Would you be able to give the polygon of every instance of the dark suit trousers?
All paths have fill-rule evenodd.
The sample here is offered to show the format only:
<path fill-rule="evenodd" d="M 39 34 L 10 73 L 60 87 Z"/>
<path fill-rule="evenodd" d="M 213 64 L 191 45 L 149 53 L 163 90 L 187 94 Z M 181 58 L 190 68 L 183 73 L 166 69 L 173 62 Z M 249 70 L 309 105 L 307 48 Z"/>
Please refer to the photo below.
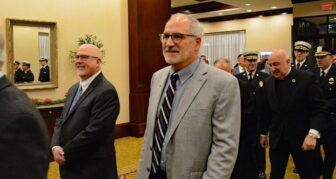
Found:
<path fill-rule="evenodd" d="M 160 170 L 155 174 L 150 173 L 152 174 L 150 174 L 149 179 L 167 179 L 166 172 L 161 170 Z"/>
<path fill-rule="evenodd" d="M 335 166 L 336 160 L 336 131 L 334 130 L 332 131 L 328 131 L 325 133 L 324 133 L 322 141 L 323 145 L 323 148 L 325 156 L 323 164 L 323 179 L 330 179 L 334 178 L 332 177 Z"/>
<path fill-rule="evenodd" d="M 284 179 L 285 172 L 287 165 L 290 153 L 294 161 L 295 165 L 298 170 L 301 179 L 318 179 L 321 173 L 322 164 L 320 151 L 318 147 L 314 150 L 310 151 L 305 151 L 301 148 L 299 149 L 291 147 L 287 141 L 281 140 L 276 148 L 270 149 L 271 172 L 270 179 Z"/>
<path fill-rule="evenodd" d="M 60 170 L 61 178 L 64 179 L 113 179 L 117 179 L 118 177 L 117 173 L 115 160 L 114 156 L 110 156 L 112 157 L 107 157 L 99 159 L 91 159 L 79 161 L 75 163 L 66 164 L 65 166 L 61 167 L 60 166 Z"/>

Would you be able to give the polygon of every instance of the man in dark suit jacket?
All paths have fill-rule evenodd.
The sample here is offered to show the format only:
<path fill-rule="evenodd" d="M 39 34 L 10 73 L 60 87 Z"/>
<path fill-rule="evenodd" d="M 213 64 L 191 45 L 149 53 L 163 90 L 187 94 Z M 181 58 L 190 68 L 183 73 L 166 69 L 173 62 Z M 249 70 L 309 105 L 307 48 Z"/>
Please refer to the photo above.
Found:
<path fill-rule="evenodd" d="M 315 55 L 318 67 L 318 68 L 315 72 L 315 74 L 319 80 L 324 96 L 327 102 L 328 110 L 328 119 L 326 131 L 322 132 L 322 141 L 325 157 L 324 156 L 323 173 L 323 179 L 332 179 L 336 161 L 336 82 L 335 84 L 336 76 L 336 67 L 332 65 L 334 51 L 327 47 L 318 46 L 316 49 Z"/>
<path fill-rule="evenodd" d="M 309 51 L 311 49 L 311 45 L 308 43 L 304 41 L 296 41 L 294 45 L 294 53 L 295 59 L 292 63 L 292 68 L 295 68 L 299 70 L 309 71 L 313 71 L 316 67 L 316 64 L 313 63 L 308 61 Z"/>
<path fill-rule="evenodd" d="M 242 110 L 241 131 L 239 148 L 238 157 L 234 171 L 231 177 L 233 179 L 242 179 L 246 178 L 251 179 L 265 178 L 265 165 L 266 161 L 265 156 L 265 149 L 260 146 L 259 139 L 259 125 L 261 116 L 263 112 L 263 105 L 265 102 L 264 81 L 269 75 L 258 70 L 257 69 L 257 62 L 259 58 L 259 53 L 254 51 L 248 51 L 243 53 L 245 63 L 244 61 L 246 71 L 241 73 L 236 76 L 239 80 L 247 83 L 249 85 L 244 85 L 240 82 L 241 91 L 246 90 L 249 96 L 248 98 L 251 102 L 247 105 L 242 105 Z"/>
<path fill-rule="evenodd" d="M 23 72 L 20 66 L 20 62 L 18 61 L 14 61 L 13 65 L 14 65 L 15 72 L 14 77 L 14 83 L 21 83 L 23 82 L 22 75 L 23 77 Z"/>
<path fill-rule="evenodd" d="M 80 46 L 76 56 L 75 65 L 77 74 L 80 78 L 80 82 L 75 84 L 69 89 L 65 105 L 61 116 L 56 122 L 51 144 L 53 156 L 55 160 L 60 166 L 60 172 L 62 179 L 117 179 L 117 170 L 114 143 L 114 133 L 115 123 L 119 113 L 119 100 L 116 90 L 112 84 L 106 80 L 101 71 L 101 66 L 102 62 L 100 49 L 92 44 L 87 44 Z"/>
<path fill-rule="evenodd" d="M 0 70 L 0 178 L 9 179 L 45 179 L 47 175 L 49 161 L 48 138 L 48 133 L 44 121 L 36 108 L 24 93 L 13 86 Z M 0 54 L 3 54 L 3 48 L 4 42 L 2 37 L 0 34 Z M 0 67 L 2 67 L 4 63 L 4 57 L 0 55 Z"/>
<path fill-rule="evenodd" d="M 265 116 L 262 118 L 260 142 L 265 148 L 268 145 L 266 136 L 269 130 L 270 155 L 271 167 L 271 179 L 278 178 L 284 178 L 284 176 L 288 160 L 289 154 L 293 157 L 295 165 L 298 169 L 300 177 L 304 179 L 315 179 L 319 178 L 322 162 L 320 156 L 320 151 L 317 145 L 317 141 L 324 127 L 326 116 L 326 104 L 323 98 L 322 92 L 314 75 L 311 73 L 291 68 L 289 56 L 284 50 L 277 50 L 272 53 L 268 62 L 271 68 L 273 76 L 265 79 L 265 90 L 269 109 L 265 109 Z"/>
<path fill-rule="evenodd" d="M 34 81 L 34 75 L 30 69 L 31 65 L 32 64 L 28 61 L 23 61 L 22 64 L 23 62 L 22 66 L 23 72 L 22 78 L 22 82 L 26 82 L 31 83 Z"/>
<path fill-rule="evenodd" d="M 40 69 L 38 81 L 43 82 L 49 82 L 50 80 L 50 72 L 49 67 L 47 63 L 48 63 L 48 59 L 44 58 L 42 58 L 40 59 L 41 67 Z"/>

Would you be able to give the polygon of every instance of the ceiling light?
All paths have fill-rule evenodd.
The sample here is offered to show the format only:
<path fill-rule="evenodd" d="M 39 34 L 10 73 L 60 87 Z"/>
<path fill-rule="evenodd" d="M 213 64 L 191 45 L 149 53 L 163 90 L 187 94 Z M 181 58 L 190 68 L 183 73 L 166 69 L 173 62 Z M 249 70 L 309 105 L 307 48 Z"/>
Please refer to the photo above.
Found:
<path fill-rule="evenodd" d="M 248 9 L 247 12 L 252 12 L 252 10 L 250 9 Z"/>
<path fill-rule="evenodd" d="M 277 7 L 276 6 L 272 6 L 271 9 L 276 9 Z"/>
<path fill-rule="evenodd" d="M 222 13 L 218 13 L 219 16 L 220 14 L 220 16 L 224 14 Z"/>
<path fill-rule="evenodd" d="M 245 6 L 250 6 L 252 4 L 247 4 L 249 3 L 245 4 Z"/>

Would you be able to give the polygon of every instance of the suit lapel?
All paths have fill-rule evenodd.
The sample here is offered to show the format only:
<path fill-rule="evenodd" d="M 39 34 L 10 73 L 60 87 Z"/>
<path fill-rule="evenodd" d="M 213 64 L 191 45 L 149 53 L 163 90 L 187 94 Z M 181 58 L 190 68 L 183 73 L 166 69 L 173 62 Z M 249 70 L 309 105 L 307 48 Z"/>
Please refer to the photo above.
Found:
<path fill-rule="evenodd" d="M 184 115 L 193 101 L 199 91 L 206 81 L 207 79 L 207 65 L 204 64 L 206 63 L 201 62 L 198 67 L 196 71 L 194 72 L 193 77 L 189 80 L 191 80 L 189 84 L 186 87 L 177 110 L 176 115 L 172 123 L 170 131 L 168 134 L 167 138 L 168 140 L 166 141 L 170 141 L 170 139 L 177 127 L 181 121 Z"/>
<path fill-rule="evenodd" d="M 163 90 L 169 74 L 169 67 L 167 67 L 159 74 L 155 80 L 154 84 L 151 88 L 151 95 L 150 109 L 156 108 L 154 109 L 156 110 L 151 110 L 151 115 L 150 119 L 149 124 L 151 127 L 152 128 L 154 128 L 156 117 L 157 112 L 159 105 L 159 103 Z"/>
<path fill-rule="evenodd" d="M 103 76 L 101 72 L 91 83 L 87 89 L 85 91 L 80 97 L 79 99 L 71 111 L 69 111 L 70 109 L 71 104 L 73 99 L 76 94 L 77 90 L 79 84 L 75 86 L 77 86 L 72 92 L 71 102 L 69 103 L 68 104 L 67 108 L 68 114 L 64 122 L 74 113 L 79 106 L 87 97 L 95 88 L 99 82 L 103 79 Z"/>
<path fill-rule="evenodd" d="M 67 100 L 68 102 L 65 104 L 64 109 L 66 112 L 66 114 L 65 112 L 66 116 L 68 116 L 71 104 L 75 96 L 76 91 L 79 85 L 79 83 L 77 83 L 75 87 L 70 89 L 68 92 L 68 96 L 69 96 Z"/>

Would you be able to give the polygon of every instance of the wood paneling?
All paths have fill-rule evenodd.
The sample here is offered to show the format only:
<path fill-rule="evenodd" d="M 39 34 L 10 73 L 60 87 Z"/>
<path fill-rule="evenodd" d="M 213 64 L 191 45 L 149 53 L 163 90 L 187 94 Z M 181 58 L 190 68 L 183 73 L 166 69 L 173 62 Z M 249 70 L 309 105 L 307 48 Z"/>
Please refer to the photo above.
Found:
<path fill-rule="evenodd" d="M 170 0 L 159 1 L 157 0 L 128 0 L 129 47 L 130 95 L 130 126 L 131 136 L 143 136 L 145 127 L 148 102 L 148 100 L 150 89 L 150 81 L 153 73 L 166 65 L 162 55 L 161 45 L 158 34 L 163 33 L 164 26 L 170 15 Z"/>

